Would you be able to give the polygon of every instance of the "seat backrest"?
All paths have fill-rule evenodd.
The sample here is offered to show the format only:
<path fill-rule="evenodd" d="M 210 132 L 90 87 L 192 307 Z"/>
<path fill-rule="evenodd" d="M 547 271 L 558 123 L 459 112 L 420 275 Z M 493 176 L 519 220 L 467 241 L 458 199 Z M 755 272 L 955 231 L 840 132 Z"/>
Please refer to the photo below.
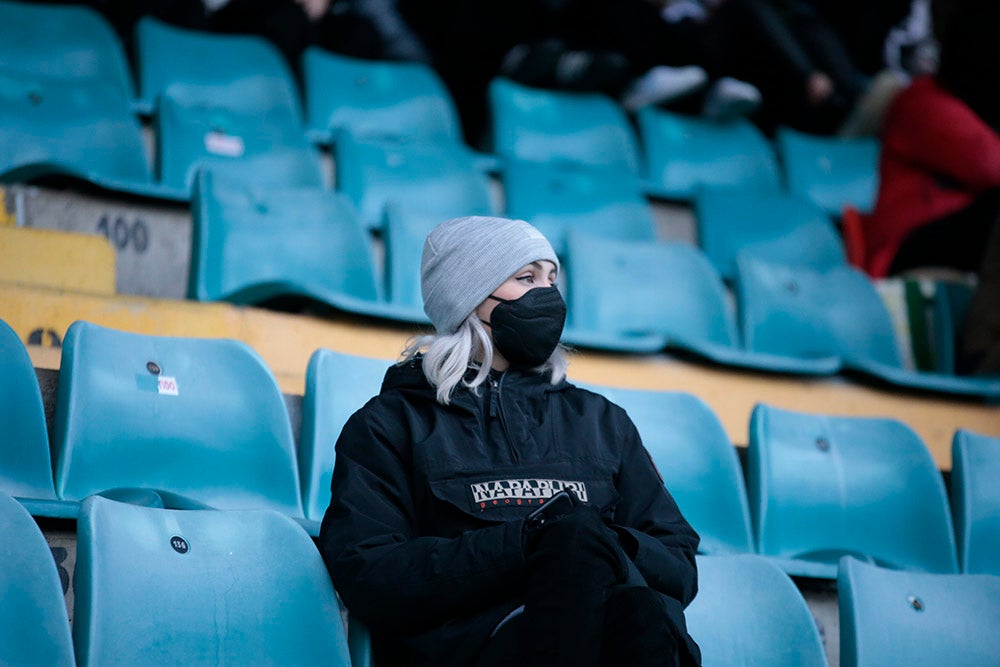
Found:
<path fill-rule="evenodd" d="M 108 84 L 130 100 L 134 96 L 133 81 L 124 50 L 115 32 L 102 15 L 88 7 L 80 5 L 56 5 L 0 0 L 0 61 L 7 72 L 57 80 L 78 80 L 82 82 L 100 82 Z"/>
<path fill-rule="evenodd" d="M 345 131 L 357 136 L 390 137 L 452 142 L 460 141 L 462 136 L 459 118 L 454 102 L 437 73 L 425 63 L 411 62 L 364 60 L 330 52 L 317 47 L 309 47 L 303 54 L 303 71 L 306 105 L 307 126 L 312 133 L 329 138 L 330 134 Z"/>
<path fill-rule="evenodd" d="M 762 261 L 748 254 L 739 253 L 737 257 L 736 290 L 741 329 L 745 347 L 752 351 L 804 358 L 836 356 L 847 362 L 869 360 L 900 368 L 902 363 L 888 309 L 868 276 L 854 267 L 842 265 L 820 270 L 802 266 L 789 266 Z"/>
<path fill-rule="evenodd" d="M 344 297 L 375 302 L 379 295 L 369 238 L 351 204 L 341 194 L 313 188 L 271 187 L 236 184 L 208 171 L 203 171 L 199 177 L 192 208 L 192 257 L 188 292 L 190 297 L 202 300 L 225 300 L 241 304 L 259 303 L 278 296 L 298 295 L 313 298 L 334 306 Z"/>
<path fill-rule="evenodd" d="M 779 170 L 773 149 L 762 133 L 746 119 L 718 122 L 698 117 L 678 114 L 653 107 L 645 107 L 638 113 L 639 133 L 646 158 L 649 187 L 658 195 L 673 199 L 690 200 L 703 188 L 714 187 L 777 190 L 780 186 Z"/>
<path fill-rule="evenodd" d="M 845 557 L 841 562 L 837 581 L 840 631 L 840 664 L 844 667 L 871 667 L 894 664 L 907 665 L 949 665 L 957 667 L 974 667 L 995 664 L 1000 653 L 1000 635 L 997 631 L 997 621 L 1000 616 L 1000 577 L 991 575 L 945 574 L 890 570 Z"/>
<path fill-rule="evenodd" d="M 960 428 L 954 435 L 952 444 L 951 505 L 956 532 L 961 571 L 966 573 L 1000 575 L 1000 490 L 997 486 L 997 481 L 1000 477 L 1000 438 L 988 436 Z"/>
<path fill-rule="evenodd" d="M 321 348 L 313 353 L 308 364 L 302 412 L 302 434 L 299 445 L 300 476 L 303 481 L 303 500 L 307 518 L 318 521 L 322 519 L 331 497 L 331 480 L 335 459 L 335 444 L 344 425 L 352 414 L 379 393 L 385 372 L 393 364 L 392 360 L 370 358 Z"/>
<path fill-rule="evenodd" d="M 190 191 L 200 169 L 209 168 L 234 173 L 234 178 L 258 184 L 323 187 L 324 179 L 319 154 L 312 148 L 298 128 L 290 127 L 279 116 L 265 112 L 246 113 L 219 106 L 213 97 L 206 96 L 206 88 L 174 84 L 160 100 L 155 119 L 157 153 L 157 173 L 161 182 L 169 186 Z"/>
<path fill-rule="evenodd" d="M 700 552 L 709 554 L 724 553 L 754 553 L 745 484 L 736 451 L 715 413 L 702 399 L 687 393 L 602 387 L 593 388 L 626 410 L 639 432 L 643 442 L 664 482 L 685 517 L 701 537 Z"/>
<path fill-rule="evenodd" d="M 80 321 L 71 324 L 64 338 L 52 440 L 56 467 L 56 492 L 61 498 L 77 499 L 115 489 L 134 488 L 165 492 L 220 509 L 275 509 L 297 518 L 302 516 L 294 443 L 284 399 L 270 370 L 258 354 L 239 340 L 182 338 L 127 333 Z"/>
<path fill-rule="evenodd" d="M 44 667 L 53 666 L 74 666 L 74 656 L 69 620 L 61 584 L 55 561 L 44 536 L 26 509 L 10 496 L 0 490 L 0 532 L 3 536 L 0 546 L 0 589 L 3 593 L 3 603 L 0 607 L 0 664 Z"/>
<path fill-rule="evenodd" d="M 891 567 L 947 573 L 957 572 L 954 533 L 943 480 L 929 451 L 916 433 L 900 421 L 888 418 L 848 417 L 798 412 L 758 403 L 751 415 L 748 453 L 747 486 L 759 554 L 787 560 L 787 570 L 801 575 L 835 577 L 837 561 L 845 554 L 856 555 Z"/>
<path fill-rule="evenodd" d="M 815 622 L 806 603 L 794 582 L 776 566 L 765 559 L 752 555 L 730 555 L 726 556 L 697 556 L 699 593 L 685 611 L 688 632 L 701 648 L 703 664 L 730 667 L 746 665 L 766 665 L 776 667 L 826 667 L 827 661 Z"/>
<path fill-rule="evenodd" d="M 401 207 L 416 206 L 424 210 L 485 212 L 493 210 L 489 177 L 476 169 L 472 153 L 461 147 L 430 142 L 362 139 L 342 133 L 334 145 L 336 161 L 336 189 L 346 195 L 358 210 L 367 228 L 377 228 L 383 226 L 386 206 L 394 202 Z"/>
<path fill-rule="evenodd" d="M 527 87 L 504 78 L 496 78 L 490 82 L 489 95 L 492 118 L 493 151 L 503 158 L 542 162 L 565 162 L 624 169 L 636 175 L 640 172 L 641 159 L 637 137 L 623 109 L 612 99 L 601 94 L 561 91 Z"/>
<path fill-rule="evenodd" d="M 282 109 L 289 123 L 302 129 L 300 97 L 291 70 L 274 45 L 260 37 L 246 34 L 232 35 L 195 31 L 169 25 L 147 15 L 136 24 L 136 53 L 140 103 L 146 110 L 153 111 L 160 97 L 173 85 L 180 84 L 207 88 L 214 91 L 215 105 L 237 112 L 251 114 L 264 109 Z"/>
<path fill-rule="evenodd" d="M 835 226 L 825 212 L 804 199 L 776 191 L 717 188 L 705 188 L 696 195 L 694 204 L 699 246 L 724 278 L 732 279 L 736 272 L 736 254 L 742 251 L 769 263 L 825 269 L 846 264 L 844 245 Z"/>
<path fill-rule="evenodd" d="M 135 506 L 93 496 L 83 503 L 78 529 L 73 636 L 79 665 L 330 665 L 346 667 L 350 665 L 344 628 L 336 595 L 320 554 L 307 534 L 289 518 L 273 511 L 170 510 Z"/>
<path fill-rule="evenodd" d="M 778 130 L 776 140 L 779 157 L 782 163 L 789 191 L 813 202 L 832 215 L 839 216 L 846 205 L 862 211 L 869 211 L 873 208 L 878 187 L 878 168 L 879 142 L 871 138 L 848 138 L 809 135 L 783 126 Z"/>
<path fill-rule="evenodd" d="M 727 346 L 734 346 L 736 338 L 734 315 L 729 311 L 724 285 L 712 266 L 700 251 L 690 244 L 658 241 L 644 242 L 603 238 L 574 230 L 568 236 L 567 270 L 568 310 L 572 326 L 578 329 L 619 333 L 659 333 L 681 341 L 707 341 Z"/>
<path fill-rule="evenodd" d="M 128 98 L 110 84 L 102 81 L 86 82 L 59 80 L 0 72 L 0 175 L 8 180 L 25 180 L 51 174 L 66 174 L 100 184 L 107 180 L 147 183 L 152 179 L 138 120 L 131 114 Z"/>
<path fill-rule="evenodd" d="M 0 319 L 0 429 L 4 443 L 0 450 L 0 492 L 19 498 L 55 500 L 48 434 L 42 396 L 32 362 L 24 346 L 13 329 Z"/>
<path fill-rule="evenodd" d="M 627 240 L 653 241 L 658 237 L 650 203 L 643 194 L 641 184 L 637 176 L 623 169 L 576 165 L 568 163 L 547 163 L 513 160 L 505 163 L 501 176 L 504 188 L 506 214 L 510 217 L 528 221 L 544 234 L 559 255 L 565 253 L 565 236 L 569 229 L 582 229 L 592 234 Z"/>

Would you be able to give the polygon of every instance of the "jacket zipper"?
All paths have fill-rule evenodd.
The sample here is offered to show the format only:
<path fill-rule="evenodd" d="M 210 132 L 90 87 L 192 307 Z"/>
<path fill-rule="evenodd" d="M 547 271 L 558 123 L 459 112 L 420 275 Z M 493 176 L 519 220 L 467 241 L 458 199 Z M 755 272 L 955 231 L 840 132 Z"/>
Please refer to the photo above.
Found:
<path fill-rule="evenodd" d="M 509 453 L 513 462 L 519 462 L 519 456 L 510 436 L 510 432 L 504 411 L 502 407 L 501 397 L 501 393 L 503 381 L 506 376 L 505 373 L 500 375 L 500 380 L 491 379 L 490 416 L 499 418 L 503 434 L 508 446 Z"/>

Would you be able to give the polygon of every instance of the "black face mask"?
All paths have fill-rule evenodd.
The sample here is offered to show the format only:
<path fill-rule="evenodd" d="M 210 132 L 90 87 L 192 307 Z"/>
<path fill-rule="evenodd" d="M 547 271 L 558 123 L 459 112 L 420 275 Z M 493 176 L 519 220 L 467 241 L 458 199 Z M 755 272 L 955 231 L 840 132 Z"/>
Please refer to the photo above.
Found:
<path fill-rule="evenodd" d="M 499 302 L 492 312 L 490 325 L 493 341 L 497 349 L 513 366 L 531 368 L 544 364 L 558 345 L 566 318 L 566 305 L 557 287 L 538 287 L 529 290 L 517 300 L 507 300 L 491 295 L 487 297 Z"/>

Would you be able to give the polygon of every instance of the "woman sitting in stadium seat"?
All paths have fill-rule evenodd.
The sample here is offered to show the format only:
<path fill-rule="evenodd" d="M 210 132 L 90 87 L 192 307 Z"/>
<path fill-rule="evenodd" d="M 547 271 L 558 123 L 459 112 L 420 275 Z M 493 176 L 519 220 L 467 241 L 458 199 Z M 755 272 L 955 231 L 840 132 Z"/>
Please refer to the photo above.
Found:
<path fill-rule="evenodd" d="M 470 216 L 441 223 L 425 240 L 421 273 L 424 307 L 437 333 L 414 339 L 385 377 L 381 392 L 347 422 L 337 443 L 331 502 L 321 527 L 320 546 L 336 586 L 351 613 L 371 628 L 378 664 L 445 665 L 699 665 L 699 648 L 687 634 L 683 611 L 698 589 L 694 554 L 700 540 L 669 495 L 626 412 L 603 397 L 566 382 L 566 361 L 559 343 L 566 312 L 556 281 L 560 263 L 546 238 L 524 221 Z"/>

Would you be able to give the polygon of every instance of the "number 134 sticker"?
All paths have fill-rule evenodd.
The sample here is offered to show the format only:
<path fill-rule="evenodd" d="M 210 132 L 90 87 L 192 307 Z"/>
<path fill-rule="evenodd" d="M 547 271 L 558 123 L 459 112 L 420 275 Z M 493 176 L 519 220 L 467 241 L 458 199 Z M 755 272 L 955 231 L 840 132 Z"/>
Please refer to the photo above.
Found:
<path fill-rule="evenodd" d="M 178 396 L 178 386 L 175 377 L 160 376 L 158 379 L 158 393 L 162 395 L 167 395 Z"/>

